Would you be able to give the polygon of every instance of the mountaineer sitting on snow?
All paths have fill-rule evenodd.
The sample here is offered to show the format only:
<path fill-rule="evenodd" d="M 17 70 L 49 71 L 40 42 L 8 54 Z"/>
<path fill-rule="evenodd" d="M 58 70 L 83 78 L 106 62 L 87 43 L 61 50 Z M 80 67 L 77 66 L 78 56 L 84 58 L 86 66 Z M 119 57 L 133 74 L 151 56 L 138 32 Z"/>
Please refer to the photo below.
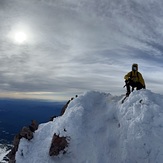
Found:
<path fill-rule="evenodd" d="M 139 90 L 143 88 L 145 89 L 146 88 L 144 80 L 141 73 L 139 72 L 138 71 L 138 64 L 133 64 L 132 67 L 132 71 L 125 75 L 124 77 L 126 85 L 125 85 L 127 89 L 126 97 L 127 96 L 129 96 L 130 92 L 130 86 L 132 87 L 132 91 L 133 91 L 135 87 L 137 91 L 138 90 Z"/>

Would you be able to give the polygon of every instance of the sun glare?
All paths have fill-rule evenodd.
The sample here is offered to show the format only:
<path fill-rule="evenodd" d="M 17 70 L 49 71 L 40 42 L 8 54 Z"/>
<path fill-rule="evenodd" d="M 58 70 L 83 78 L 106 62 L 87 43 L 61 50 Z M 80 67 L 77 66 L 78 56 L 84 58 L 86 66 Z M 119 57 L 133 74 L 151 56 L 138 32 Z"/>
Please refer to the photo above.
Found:
<path fill-rule="evenodd" d="M 31 37 L 32 33 L 31 29 L 30 29 L 29 25 L 28 25 L 24 23 L 18 23 L 12 26 L 10 32 L 9 30 L 7 35 L 6 35 L 9 40 L 18 45 L 22 45 L 31 43 L 32 41 Z"/>
<path fill-rule="evenodd" d="M 15 42 L 19 44 L 23 44 L 27 39 L 27 36 L 25 32 L 21 31 L 20 32 L 16 32 L 14 36 L 14 38 Z"/>

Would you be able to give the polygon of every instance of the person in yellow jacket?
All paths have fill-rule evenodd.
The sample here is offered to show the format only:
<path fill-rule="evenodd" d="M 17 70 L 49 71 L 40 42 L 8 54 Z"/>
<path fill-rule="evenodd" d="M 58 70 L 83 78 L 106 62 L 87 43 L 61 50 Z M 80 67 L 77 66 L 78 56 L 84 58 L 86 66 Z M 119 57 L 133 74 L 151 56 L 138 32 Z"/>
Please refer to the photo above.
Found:
<path fill-rule="evenodd" d="M 135 62 L 132 66 L 132 71 L 131 71 L 124 76 L 125 81 L 126 85 L 125 85 L 127 89 L 126 97 L 127 96 L 129 96 L 130 92 L 130 86 L 132 87 L 132 91 L 133 91 L 135 87 L 137 91 L 138 90 L 139 90 L 143 88 L 146 89 L 145 82 L 141 73 L 139 72 L 138 71 L 138 64 L 135 64 Z"/>

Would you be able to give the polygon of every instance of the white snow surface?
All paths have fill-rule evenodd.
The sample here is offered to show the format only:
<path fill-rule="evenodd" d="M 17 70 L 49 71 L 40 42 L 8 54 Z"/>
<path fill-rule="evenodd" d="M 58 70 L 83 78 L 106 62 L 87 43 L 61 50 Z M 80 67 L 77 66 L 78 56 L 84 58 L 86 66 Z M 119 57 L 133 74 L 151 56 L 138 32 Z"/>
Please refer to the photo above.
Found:
<path fill-rule="evenodd" d="M 9 153 L 9 151 L 6 146 L 5 146 L 2 144 L 0 144 L 0 163 L 4 163 L 7 162 L 2 159 Z"/>
<path fill-rule="evenodd" d="M 113 96 L 107 93 L 92 91 L 87 92 L 71 101 L 66 111 L 63 116 L 55 118 L 53 121 L 42 124 L 40 124 L 38 129 L 34 134 L 34 138 L 29 141 L 25 139 L 21 139 L 18 151 L 16 154 L 16 163 L 162 163 L 163 161 L 163 95 L 156 94 L 148 90 L 133 91 L 123 104 L 121 102 L 123 96 Z M 70 137 L 69 144 L 66 154 L 61 154 L 58 156 L 49 157 L 49 150 L 52 138 L 54 133 L 64 136 Z"/>

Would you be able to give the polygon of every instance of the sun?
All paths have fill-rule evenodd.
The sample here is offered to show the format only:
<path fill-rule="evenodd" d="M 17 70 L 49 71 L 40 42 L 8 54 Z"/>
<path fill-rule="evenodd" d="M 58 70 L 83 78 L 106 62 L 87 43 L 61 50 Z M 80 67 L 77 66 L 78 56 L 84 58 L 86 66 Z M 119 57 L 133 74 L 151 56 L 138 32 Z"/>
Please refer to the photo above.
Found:
<path fill-rule="evenodd" d="M 23 22 L 16 22 L 18 23 L 13 24 L 8 32 L 7 34 L 6 32 L 6 36 L 8 40 L 9 41 L 10 41 L 16 45 L 27 45 L 35 43 L 35 36 L 34 38 L 32 27 L 31 29 L 31 24 L 30 24 Z"/>
<path fill-rule="evenodd" d="M 14 41 L 19 44 L 22 44 L 26 42 L 27 40 L 27 34 L 26 33 L 22 31 L 17 31 L 19 32 L 15 32 L 14 37 Z"/>

